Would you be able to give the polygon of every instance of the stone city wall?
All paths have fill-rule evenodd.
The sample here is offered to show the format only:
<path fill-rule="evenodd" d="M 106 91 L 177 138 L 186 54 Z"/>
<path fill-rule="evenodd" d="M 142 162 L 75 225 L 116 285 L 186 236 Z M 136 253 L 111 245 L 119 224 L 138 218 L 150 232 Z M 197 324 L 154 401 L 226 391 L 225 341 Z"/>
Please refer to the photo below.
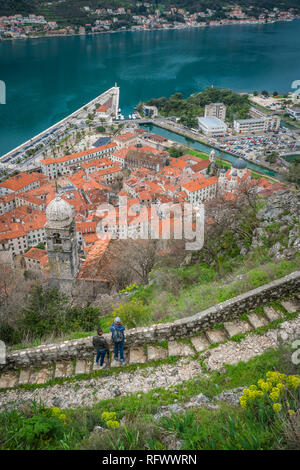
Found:
<path fill-rule="evenodd" d="M 195 315 L 178 320 L 171 323 L 157 324 L 147 327 L 136 328 L 126 331 L 126 348 L 140 346 L 147 344 L 156 344 L 162 341 L 167 341 L 194 336 L 198 333 L 212 327 L 214 324 L 232 320 L 262 305 L 278 299 L 284 299 L 299 291 L 300 283 L 300 270 L 279 279 L 214 306 Z M 5 364 L 0 365 L 0 370 L 13 370 L 35 366 L 42 366 L 60 361 L 69 361 L 75 359 L 92 357 L 94 353 L 94 349 L 92 345 L 92 337 L 91 337 L 54 344 L 49 344 L 23 350 L 14 351 L 7 354 Z M 110 344 L 111 338 L 110 333 L 104 335 Z"/>

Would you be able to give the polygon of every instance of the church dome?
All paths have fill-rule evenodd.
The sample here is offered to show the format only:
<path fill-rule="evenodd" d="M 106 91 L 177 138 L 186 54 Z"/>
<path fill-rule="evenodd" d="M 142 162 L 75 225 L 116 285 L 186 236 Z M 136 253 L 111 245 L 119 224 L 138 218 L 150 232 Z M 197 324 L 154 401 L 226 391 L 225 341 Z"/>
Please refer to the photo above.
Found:
<path fill-rule="evenodd" d="M 232 163 L 232 168 L 240 170 L 246 169 L 247 167 L 247 162 L 244 160 L 240 158 L 238 160 Z"/>
<path fill-rule="evenodd" d="M 68 226 L 72 221 L 74 216 L 73 207 L 64 200 L 60 196 L 56 196 L 56 198 L 51 201 L 48 205 L 46 209 L 46 213 L 47 225 L 50 227 L 56 228 Z"/>

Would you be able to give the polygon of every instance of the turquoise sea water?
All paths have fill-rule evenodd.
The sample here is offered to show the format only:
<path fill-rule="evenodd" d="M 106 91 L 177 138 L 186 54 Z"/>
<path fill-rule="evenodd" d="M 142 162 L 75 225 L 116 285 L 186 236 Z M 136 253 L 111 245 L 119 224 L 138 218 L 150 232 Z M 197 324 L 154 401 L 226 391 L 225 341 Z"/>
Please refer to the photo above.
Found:
<path fill-rule="evenodd" d="M 0 79 L 5 81 L 7 89 L 7 105 L 0 105 L 0 155 L 40 132 L 72 112 L 117 82 L 121 89 L 120 103 L 124 114 L 129 114 L 138 102 L 152 97 L 167 96 L 179 90 L 186 95 L 199 91 L 210 85 L 232 88 L 237 91 L 268 90 L 282 92 L 290 91 L 292 80 L 300 80 L 300 20 L 292 22 L 285 22 L 266 25 L 254 25 L 214 27 L 199 29 L 106 34 L 83 36 L 4 41 L 0 45 Z"/>

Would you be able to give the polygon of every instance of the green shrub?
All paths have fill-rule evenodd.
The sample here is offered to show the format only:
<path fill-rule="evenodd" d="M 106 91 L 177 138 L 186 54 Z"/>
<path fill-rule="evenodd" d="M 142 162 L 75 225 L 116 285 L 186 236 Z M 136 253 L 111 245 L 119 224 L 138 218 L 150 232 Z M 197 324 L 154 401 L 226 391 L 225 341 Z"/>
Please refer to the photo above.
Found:
<path fill-rule="evenodd" d="M 268 283 L 269 280 L 267 275 L 264 271 L 257 269 L 249 271 L 249 272 L 247 276 L 250 281 L 252 287 L 258 287 L 264 284 Z"/>
<path fill-rule="evenodd" d="M 231 298 L 235 297 L 238 294 L 237 289 L 235 284 L 231 285 L 230 285 L 227 287 L 222 288 L 218 293 L 218 303 L 223 302 L 230 299 Z"/>
<path fill-rule="evenodd" d="M 0 337 L 2 341 L 9 345 L 19 343 L 21 340 L 22 334 L 18 329 L 14 328 L 9 324 L 4 321 L 0 323 Z"/>
<path fill-rule="evenodd" d="M 134 327 L 150 324 L 153 319 L 151 312 L 149 307 L 145 305 L 142 301 L 136 300 L 131 300 L 126 303 L 121 305 L 112 312 L 112 314 L 106 317 L 106 323 L 110 326 L 114 320 L 116 316 L 120 317 L 123 324 L 126 325 L 126 328 L 136 328 Z"/>
<path fill-rule="evenodd" d="M 63 437 L 66 424 L 66 416 L 60 409 L 47 409 L 42 405 L 37 406 L 34 402 L 30 407 L 26 409 L 24 413 L 14 410 L 10 411 L 6 411 L 0 415 L 0 439 L 1 443 L 0 448 L 5 449 L 28 450 L 53 448 L 58 445 L 58 441 Z"/>

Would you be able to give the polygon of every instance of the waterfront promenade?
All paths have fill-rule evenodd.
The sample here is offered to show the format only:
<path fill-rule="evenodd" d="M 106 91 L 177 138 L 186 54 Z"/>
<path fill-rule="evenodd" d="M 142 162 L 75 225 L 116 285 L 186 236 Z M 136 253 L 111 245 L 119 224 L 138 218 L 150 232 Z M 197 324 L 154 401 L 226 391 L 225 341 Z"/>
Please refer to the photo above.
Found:
<path fill-rule="evenodd" d="M 10 166 L 9 160 L 18 158 L 20 156 L 26 151 L 31 149 L 43 142 L 43 139 L 54 131 L 58 132 L 67 130 L 71 125 L 85 120 L 94 107 L 95 105 L 99 106 L 106 102 L 111 96 L 112 100 L 112 107 L 114 111 L 114 116 L 117 117 L 119 105 L 119 87 L 115 86 L 107 90 L 69 115 L 32 138 L 13 149 L 0 157 L 0 164 L 6 162 Z M 45 151 L 47 147 L 43 145 L 41 151 L 30 159 L 34 160 L 40 156 L 40 153 Z"/>

